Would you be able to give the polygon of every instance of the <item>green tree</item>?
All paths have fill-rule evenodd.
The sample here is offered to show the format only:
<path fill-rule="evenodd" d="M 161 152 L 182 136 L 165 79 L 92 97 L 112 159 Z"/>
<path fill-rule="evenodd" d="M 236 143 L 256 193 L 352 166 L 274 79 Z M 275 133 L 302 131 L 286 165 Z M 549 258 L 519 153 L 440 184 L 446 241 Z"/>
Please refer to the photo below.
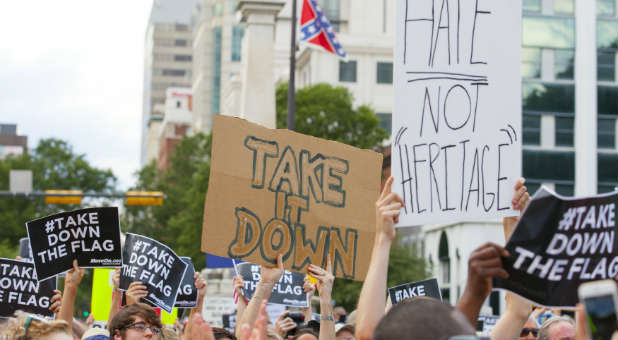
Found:
<path fill-rule="evenodd" d="M 321 138 L 340 142 L 364 149 L 371 149 L 382 145 L 388 136 L 385 130 L 379 126 L 380 121 L 370 107 L 364 105 L 354 109 L 352 94 L 344 87 L 334 87 L 324 82 L 313 86 L 303 88 L 296 91 L 295 130 L 301 133 Z M 288 83 L 277 86 L 276 94 L 277 128 L 287 128 Z"/>
<path fill-rule="evenodd" d="M 32 170 L 33 176 L 33 190 L 40 191 L 55 189 L 78 190 L 110 193 L 114 191 L 116 184 L 116 179 L 111 170 L 104 170 L 96 168 L 90 165 L 83 154 L 76 154 L 70 144 L 65 141 L 54 139 L 41 139 L 34 150 L 18 156 L 9 157 L 0 160 L 0 190 L 8 190 L 10 170 Z M 0 257 L 14 258 L 18 253 L 19 239 L 27 236 L 25 225 L 27 221 L 62 211 L 71 210 L 81 208 L 76 205 L 46 205 L 42 198 L 23 197 L 0 197 L 0 220 L 2 224 L 0 231 Z M 82 312 L 90 310 L 90 299 L 92 280 L 92 271 L 87 270 L 80 286 L 76 300 L 76 316 L 80 316 Z M 85 199 L 82 206 L 88 205 L 89 201 Z"/>
<path fill-rule="evenodd" d="M 147 165 L 138 172 L 137 190 L 156 190 L 163 191 L 166 196 L 163 206 L 145 207 L 128 207 L 124 218 L 125 230 L 151 237 L 169 246 L 179 255 L 191 257 L 196 268 L 203 268 L 205 264 L 205 255 L 200 251 L 203 213 L 205 198 L 208 185 L 210 170 L 211 137 L 201 133 L 183 138 L 176 147 L 170 161 L 169 169 L 159 170 L 154 163 Z"/>

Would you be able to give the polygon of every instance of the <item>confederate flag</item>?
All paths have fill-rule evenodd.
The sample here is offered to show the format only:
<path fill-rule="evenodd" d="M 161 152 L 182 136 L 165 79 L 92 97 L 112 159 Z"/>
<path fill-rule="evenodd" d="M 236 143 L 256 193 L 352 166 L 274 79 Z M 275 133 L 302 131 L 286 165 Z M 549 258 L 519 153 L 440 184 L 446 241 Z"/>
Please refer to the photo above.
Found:
<path fill-rule="evenodd" d="M 302 12 L 300 22 L 300 40 L 321 48 L 326 51 L 337 55 L 342 58 L 346 59 L 347 56 L 335 34 L 335 32 L 329 21 L 322 11 L 316 0 L 303 0 Z"/>

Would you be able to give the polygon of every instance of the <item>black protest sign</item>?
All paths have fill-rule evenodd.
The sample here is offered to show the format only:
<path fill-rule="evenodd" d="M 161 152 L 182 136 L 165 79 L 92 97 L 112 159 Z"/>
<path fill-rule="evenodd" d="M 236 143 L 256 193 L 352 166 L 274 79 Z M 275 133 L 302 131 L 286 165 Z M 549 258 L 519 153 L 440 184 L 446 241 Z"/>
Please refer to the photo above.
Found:
<path fill-rule="evenodd" d="M 118 208 L 114 207 L 104 207 L 100 208 L 90 208 L 61 213 L 34 220 L 26 223 L 29 238 L 37 274 L 40 279 L 45 279 L 73 268 L 73 259 L 77 259 L 79 266 L 83 268 L 104 267 L 102 268 L 120 267 L 122 263 L 121 256 L 120 230 Z"/>
<path fill-rule="evenodd" d="M 442 300 L 441 293 L 438 284 L 437 279 L 434 278 L 430 279 L 416 282 L 408 283 L 388 288 L 388 293 L 392 304 L 394 305 L 406 299 L 414 297 L 422 296 L 426 296 Z"/>
<path fill-rule="evenodd" d="M 510 254 L 509 258 L 503 258 L 503 266 L 509 274 L 509 279 L 494 278 L 494 287 L 507 289 L 542 306 L 551 307 L 573 308 L 578 301 L 577 289 L 582 282 L 616 278 L 618 271 L 618 249 L 615 237 L 616 221 L 616 203 L 618 199 L 618 193 L 614 193 L 580 198 L 567 198 L 561 197 L 543 187 L 536 193 L 526 209 L 506 246 Z"/>
<path fill-rule="evenodd" d="M 29 238 L 22 238 L 20 239 L 19 252 L 19 256 L 24 259 L 29 259 L 31 260 L 33 258 L 32 251 L 30 247 L 30 243 Z"/>
<path fill-rule="evenodd" d="M 499 319 L 499 316 L 491 315 L 479 315 L 477 321 L 477 325 L 476 330 L 482 334 L 482 336 L 489 336 L 496 324 Z"/>
<path fill-rule="evenodd" d="M 170 313 L 172 312 L 184 274 L 188 267 L 186 263 L 167 246 L 157 241 L 147 237 L 135 234 L 127 233 L 121 259 L 123 259 L 119 288 L 123 290 L 127 290 L 131 282 L 139 281 L 147 287 L 148 294 L 143 300 Z"/>
<path fill-rule="evenodd" d="M 187 269 L 182 280 L 176 300 L 175 307 L 182 308 L 191 308 L 197 306 L 198 292 L 195 286 L 195 281 L 194 277 L 195 271 L 192 261 L 190 257 L 181 257 L 182 261 L 184 261 L 187 265 Z"/>
<path fill-rule="evenodd" d="M 278 283 L 274 285 L 272 293 L 268 303 L 299 307 L 308 307 L 307 294 L 303 291 L 303 286 L 305 275 L 298 273 L 285 270 Z M 238 274 L 242 276 L 245 284 L 244 291 L 244 295 L 249 301 L 255 292 L 260 276 L 260 265 L 245 262 L 237 265 Z"/>
<path fill-rule="evenodd" d="M 222 316 L 222 320 L 223 328 L 233 333 L 236 325 L 236 317 L 237 317 L 236 313 L 231 313 L 233 314 L 223 314 Z"/>
<path fill-rule="evenodd" d="M 53 290 L 57 289 L 56 276 L 39 282 L 33 263 L 8 259 L 4 258 L 0 258 L 0 317 L 11 317 L 16 311 L 20 310 L 28 313 L 37 314 L 44 316 L 53 316 L 53 312 L 49 310 L 50 300 L 54 294 Z"/>

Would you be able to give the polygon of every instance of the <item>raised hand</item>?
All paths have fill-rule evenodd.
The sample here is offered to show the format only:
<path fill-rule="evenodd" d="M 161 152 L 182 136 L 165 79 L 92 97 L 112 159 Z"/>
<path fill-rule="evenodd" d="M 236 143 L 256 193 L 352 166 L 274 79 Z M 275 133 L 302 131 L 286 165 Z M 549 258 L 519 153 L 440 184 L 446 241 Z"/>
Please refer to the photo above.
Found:
<path fill-rule="evenodd" d="M 396 235 L 395 225 L 398 221 L 400 210 L 403 206 L 404 203 L 397 193 L 391 192 L 393 182 L 394 178 L 391 176 L 386 182 L 382 192 L 376 203 L 376 237 L 384 237 L 388 240 L 392 241 Z"/>
<path fill-rule="evenodd" d="M 290 312 L 288 311 L 284 311 L 279 317 L 276 322 L 275 325 L 275 331 L 283 338 L 285 338 L 286 334 L 291 330 L 297 327 L 296 323 L 289 317 L 288 316 Z"/>
<path fill-rule="evenodd" d="M 277 284 L 282 275 L 284 271 L 282 256 L 280 253 L 277 258 L 277 267 L 267 267 L 263 265 L 261 267 L 261 278 L 259 282 L 269 284 Z"/>
<path fill-rule="evenodd" d="M 84 275 L 84 269 L 79 267 L 78 264 L 77 260 L 73 260 L 73 268 L 66 273 L 65 284 L 65 290 L 66 290 L 70 287 L 75 288 L 79 285 Z"/>
<path fill-rule="evenodd" d="M 126 292 L 126 301 L 127 305 L 134 304 L 140 302 L 140 299 L 146 297 L 148 294 L 147 287 L 138 281 L 133 281 L 129 286 Z"/>
<path fill-rule="evenodd" d="M 54 314 L 58 314 L 61 308 L 62 302 L 62 294 L 60 290 L 54 290 L 54 295 L 51 297 L 50 302 L 49 310 L 51 310 Z"/>
<path fill-rule="evenodd" d="M 319 267 L 315 265 L 311 264 L 308 268 L 309 273 L 318 280 L 317 290 L 321 298 L 324 296 L 330 299 L 334 282 L 334 278 L 331 259 L 329 253 L 327 256 L 327 263 L 326 270 Z"/>

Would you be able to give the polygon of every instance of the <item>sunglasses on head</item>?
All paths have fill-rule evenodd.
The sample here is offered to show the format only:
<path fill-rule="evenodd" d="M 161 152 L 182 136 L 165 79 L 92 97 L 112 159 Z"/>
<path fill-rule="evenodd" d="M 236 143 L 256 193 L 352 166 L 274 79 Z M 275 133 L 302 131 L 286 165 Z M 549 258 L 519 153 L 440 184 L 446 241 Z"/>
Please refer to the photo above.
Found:
<path fill-rule="evenodd" d="M 521 330 L 520 337 L 524 337 L 528 335 L 530 332 L 535 337 L 537 337 L 539 329 L 537 328 L 524 328 Z"/>

